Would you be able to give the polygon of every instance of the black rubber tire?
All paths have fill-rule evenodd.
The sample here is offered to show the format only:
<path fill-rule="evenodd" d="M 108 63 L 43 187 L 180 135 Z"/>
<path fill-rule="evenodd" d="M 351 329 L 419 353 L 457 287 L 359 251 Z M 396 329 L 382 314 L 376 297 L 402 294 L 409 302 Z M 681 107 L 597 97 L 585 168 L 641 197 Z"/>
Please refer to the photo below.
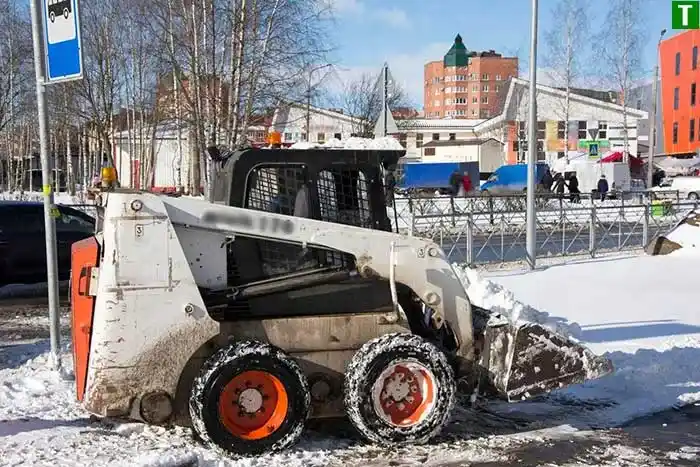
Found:
<path fill-rule="evenodd" d="M 694 192 L 690 192 L 692 193 L 689 193 L 688 198 L 690 200 L 698 200 L 699 198 L 699 197 L 698 193 Z"/>
<path fill-rule="evenodd" d="M 268 344 L 256 341 L 240 341 L 221 349 L 208 359 L 203 366 L 198 377 L 194 380 L 189 399 L 189 409 L 194 430 L 205 445 L 224 454 L 254 455 L 283 450 L 297 443 L 301 436 L 310 413 L 310 393 L 307 379 L 300 367 L 291 357 L 278 348 Z M 260 370 L 265 371 L 277 377 L 286 389 L 289 400 L 287 415 L 281 426 L 268 437 L 257 440 L 247 440 L 234 435 L 219 420 L 218 406 L 222 388 L 237 375 L 248 370 Z"/>
<path fill-rule="evenodd" d="M 346 368 L 344 387 L 344 403 L 346 413 L 351 423 L 364 438 L 371 442 L 383 445 L 422 444 L 426 443 L 436 436 L 448 422 L 453 410 L 456 398 L 456 383 L 454 371 L 446 356 L 438 347 L 419 336 L 406 333 L 392 333 L 372 340 L 363 345 L 355 354 Z M 402 360 L 414 361 L 421 364 L 432 372 L 437 386 L 435 403 L 431 413 L 417 425 L 401 427 L 393 425 L 382 419 L 377 413 L 372 402 L 372 385 L 386 368 L 394 362 Z"/>

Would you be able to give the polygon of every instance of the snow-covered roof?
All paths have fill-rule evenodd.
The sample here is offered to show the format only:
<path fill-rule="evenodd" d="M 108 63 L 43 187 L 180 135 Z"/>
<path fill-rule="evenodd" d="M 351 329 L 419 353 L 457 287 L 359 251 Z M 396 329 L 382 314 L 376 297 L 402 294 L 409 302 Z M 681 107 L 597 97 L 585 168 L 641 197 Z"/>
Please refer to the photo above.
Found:
<path fill-rule="evenodd" d="M 487 120 L 484 119 L 458 119 L 452 118 L 434 119 L 419 118 L 415 119 L 411 119 L 401 120 L 397 122 L 400 130 L 433 129 L 437 129 L 472 130 L 479 124 Z"/>
<path fill-rule="evenodd" d="M 330 149 L 377 150 L 384 150 L 405 151 L 405 149 L 396 138 L 389 136 L 372 139 L 370 138 L 353 137 L 343 140 L 339 140 L 334 138 L 329 140 L 322 144 L 307 142 L 299 142 L 292 145 L 289 149 L 312 149 L 317 148 Z"/>
<path fill-rule="evenodd" d="M 309 105 L 292 102 L 288 102 L 280 105 L 275 111 L 273 118 L 273 126 L 280 124 L 278 117 L 281 109 L 288 108 L 294 108 L 302 110 L 306 112 L 308 107 L 308 111 L 313 114 L 322 115 L 335 119 L 342 120 L 348 123 L 355 124 L 361 124 L 362 119 L 343 113 L 331 110 L 321 108 Z"/>

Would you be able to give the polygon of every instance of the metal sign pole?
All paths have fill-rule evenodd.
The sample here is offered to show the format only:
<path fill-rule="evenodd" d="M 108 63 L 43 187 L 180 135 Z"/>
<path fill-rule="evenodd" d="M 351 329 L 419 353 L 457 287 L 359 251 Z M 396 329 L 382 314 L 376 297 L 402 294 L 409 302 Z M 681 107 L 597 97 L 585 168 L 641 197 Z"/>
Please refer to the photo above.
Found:
<path fill-rule="evenodd" d="M 528 265 L 534 270 L 536 263 L 536 223 L 535 202 L 537 149 L 538 151 L 537 130 L 536 73 L 537 63 L 537 42 L 538 0 L 532 0 L 531 37 L 530 64 L 529 112 L 529 133 L 528 156 L 527 185 L 526 244 Z"/>
<path fill-rule="evenodd" d="M 55 369 L 61 370 L 61 362 L 59 357 L 60 347 L 60 328 L 57 256 L 55 221 L 52 213 L 56 210 L 53 192 L 51 187 L 48 144 L 49 140 L 48 127 L 48 118 L 45 91 L 44 52 L 44 43 L 42 31 L 42 19 L 39 12 L 42 5 L 41 0 L 30 1 L 32 28 L 34 65 L 35 63 L 37 106 L 39 123 L 40 151 L 44 205 L 44 222 L 45 228 L 49 315 L 50 319 L 51 363 Z"/>

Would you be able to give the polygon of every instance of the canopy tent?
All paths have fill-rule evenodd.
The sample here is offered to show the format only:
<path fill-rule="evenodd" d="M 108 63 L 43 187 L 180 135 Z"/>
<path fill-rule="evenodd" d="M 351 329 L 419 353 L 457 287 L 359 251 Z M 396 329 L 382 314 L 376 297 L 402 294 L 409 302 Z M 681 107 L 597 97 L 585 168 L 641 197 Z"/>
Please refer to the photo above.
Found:
<path fill-rule="evenodd" d="M 601 163 L 608 163 L 623 162 L 623 153 L 619 151 L 610 152 L 603 156 L 599 161 Z M 640 158 L 630 155 L 629 158 L 629 162 L 631 169 L 641 169 L 645 165 L 644 161 Z"/>
<path fill-rule="evenodd" d="M 700 157 L 696 157 L 689 159 L 679 159 L 672 157 L 666 157 L 655 164 L 669 176 L 686 175 L 692 173 L 695 169 L 700 168 Z"/>

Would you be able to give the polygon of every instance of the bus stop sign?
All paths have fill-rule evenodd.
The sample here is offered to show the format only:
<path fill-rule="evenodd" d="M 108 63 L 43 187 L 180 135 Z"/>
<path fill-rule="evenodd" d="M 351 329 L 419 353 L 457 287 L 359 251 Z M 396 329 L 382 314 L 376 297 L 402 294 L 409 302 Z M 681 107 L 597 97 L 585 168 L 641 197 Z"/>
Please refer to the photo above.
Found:
<path fill-rule="evenodd" d="M 44 36 L 46 65 L 46 82 L 50 83 L 81 79 L 83 75 L 83 69 L 78 0 L 41 0 L 43 11 Z"/>

